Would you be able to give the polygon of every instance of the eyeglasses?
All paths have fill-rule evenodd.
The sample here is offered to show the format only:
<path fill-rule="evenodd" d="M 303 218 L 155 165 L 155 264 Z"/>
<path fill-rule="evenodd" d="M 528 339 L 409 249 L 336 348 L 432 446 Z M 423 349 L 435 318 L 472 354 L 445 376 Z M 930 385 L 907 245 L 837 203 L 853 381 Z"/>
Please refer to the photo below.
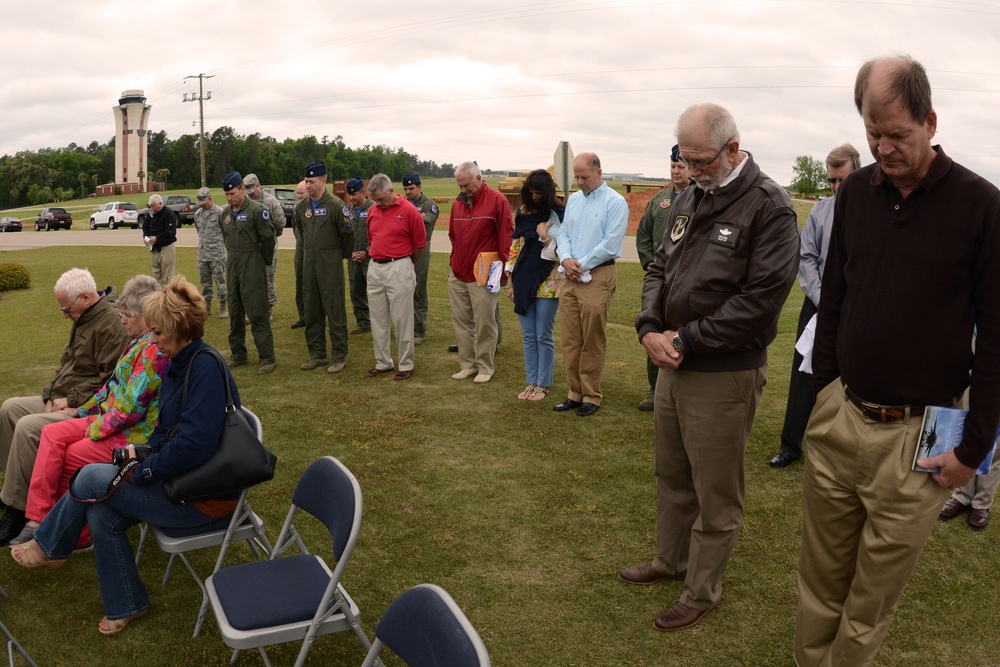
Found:
<path fill-rule="evenodd" d="M 700 160 L 687 158 L 686 156 L 681 156 L 684 162 L 690 167 L 700 169 L 704 169 L 711 165 L 718 159 L 728 146 L 729 143 L 733 141 L 736 137 L 730 137 L 710 160 Z"/>
<path fill-rule="evenodd" d="M 59 310 L 64 314 L 69 314 L 72 307 L 75 303 L 82 296 L 82 292 L 67 306 L 59 306 Z"/>

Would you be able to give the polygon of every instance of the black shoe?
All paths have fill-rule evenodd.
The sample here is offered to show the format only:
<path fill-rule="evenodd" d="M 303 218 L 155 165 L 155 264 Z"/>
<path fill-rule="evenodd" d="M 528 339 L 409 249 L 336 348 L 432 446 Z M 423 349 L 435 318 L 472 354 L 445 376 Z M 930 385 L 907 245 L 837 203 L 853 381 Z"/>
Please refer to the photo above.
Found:
<path fill-rule="evenodd" d="M 301 319 L 297 321 L 293 323 L 292 323 L 290 328 L 294 330 L 295 329 L 302 328 L 306 325 L 303 319 Z"/>
<path fill-rule="evenodd" d="M 28 522 L 24 511 L 12 507 L 8 507 L 2 519 L 0 519 L 0 547 L 8 546 L 10 541 L 18 536 L 24 528 Z"/>
<path fill-rule="evenodd" d="M 785 468 L 801 458 L 796 456 L 785 450 L 780 450 L 769 462 L 770 467 L 775 468 Z"/>
<path fill-rule="evenodd" d="M 596 413 L 600 406 L 589 402 L 583 402 L 583 403 L 576 412 L 577 416 L 585 417 L 590 416 Z"/>
<path fill-rule="evenodd" d="M 564 400 L 564 401 L 553 406 L 553 410 L 558 412 L 562 412 L 580 408 L 583 404 L 582 402 L 573 400 L 568 398 Z"/>
<path fill-rule="evenodd" d="M 448 351 L 451 353 L 457 353 L 458 351 L 458 346 L 457 344 L 453 344 L 448 346 Z"/>

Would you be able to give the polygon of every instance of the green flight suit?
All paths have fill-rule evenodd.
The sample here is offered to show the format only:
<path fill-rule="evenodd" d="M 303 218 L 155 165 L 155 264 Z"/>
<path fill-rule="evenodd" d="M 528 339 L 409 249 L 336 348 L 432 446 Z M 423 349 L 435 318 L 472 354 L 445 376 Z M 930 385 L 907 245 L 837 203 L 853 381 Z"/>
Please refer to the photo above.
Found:
<path fill-rule="evenodd" d="M 326 359 L 325 325 L 329 324 L 333 363 L 344 362 L 348 351 L 348 341 L 343 258 L 352 251 L 355 245 L 355 234 L 351 224 L 344 215 L 345 202 L 325 191 L 315 206 L 308 196 L 297 203 L 293 217 L 293 224 L 302 246 L 303 299 L 305 312 L 305 337 L 311 359 Z"/>
<path fill-rule="evenodd" d="M 367 257 L 362 263 L 356 263 L 348 257 L 348 271 L 351 303 L 358 327 L 367 331 L 371 329 L 367 293 L 367 274 L 370 261 Z M 374 202 L 367 198 L 361 208 L 351 204 L 344 206 L 344 215 L 354 231 L 355 239 L 353 251 L 368 251 L 367 223 L 369 210 Z"/>
<path fill-rule="evenodd" d="M 439 209 L 436 203 L 429 197 L 421 192 L 420 199 L 411 202 L 422 216 L 425 226 L 427 246 L 415 265 L 416 283 L 414 294 L 414 338 L 425 338 L 427 327 L 427 314 L 428 308 L 427 285 L 431 255 L 431 237 L 437 220 L 439 216 Z"/>
<path fill-rule="evenodd" d="M 269 311 L 267 297 L 267 268 L 272 262 L 276 244 L 274 229 L 267 210 L 247 196 L 239 210 L 234 211 L 232 205 L 226 206 L 219 218 L 227 253 L 227 281 L 230 323 L 229 341 L 232 361 L 244 361 L 248 359 L 245 337 L 244 315 L 249 319 L 253 338 L 261 365 L 275 362 L 273 337 L 269 319 Z"/>

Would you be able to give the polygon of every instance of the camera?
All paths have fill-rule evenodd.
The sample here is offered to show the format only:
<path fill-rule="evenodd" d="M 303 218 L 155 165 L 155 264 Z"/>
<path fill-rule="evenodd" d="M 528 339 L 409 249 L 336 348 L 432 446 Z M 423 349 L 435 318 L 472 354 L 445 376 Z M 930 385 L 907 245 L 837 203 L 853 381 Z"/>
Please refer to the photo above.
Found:
<path fill-rule="evenodd" d="M 114 448 L 112 451 L 112 464 L 120 466 L 129 460 L 129 448 L 125 447 L 121 448 Z M 135 458 L 140 462 L 145 460 L 151 453 L 151 447 L 143 445 L 136 445 L 134 448 Z"/>

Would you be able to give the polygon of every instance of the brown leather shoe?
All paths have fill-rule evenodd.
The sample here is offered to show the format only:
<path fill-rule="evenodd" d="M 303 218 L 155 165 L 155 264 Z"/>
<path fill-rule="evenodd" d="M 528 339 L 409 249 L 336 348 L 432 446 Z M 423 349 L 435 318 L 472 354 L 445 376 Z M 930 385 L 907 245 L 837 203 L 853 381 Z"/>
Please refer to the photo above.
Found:
<path fill-rule="evenodd" d="M 406 371 L 400 371 L 395 374 L 394 379 L 396 381 L 403 381 L 408 379 L 412 376 L 413 372 L 411 369 Z"/>
<path fill-rule="evenodd" d="M 654 568 L 650 563 L 647 562 L 621 569 L 618 576 L 624 582 L 637 585 L 648 585 L 664 581 L 683 581 L 686 576 L 677 574 L 669 575 L 663 574 Z"/>
<path fill-rule="evenodd" d="M 944 521 L 948 521 L 954 519 L 969 508 L 969 506 L 963 504 L 956 498 L 952 497 L 947 500 L 939 514 L 939 518 Z"/>
<path fill-rule="evenodd" d="M 721 600 L 708 609 L 704 610 L 694 609 L 680 602 L 678 602 L 668 609 L 655 620 L 653 625 L 655 630 L 664 632 L 668 632 L 686 629 L 695 625 L 706 615 L 715 609 L 721 604 Z"/>
<path fill-rule="evenodd" d="M 989 519 L 989 509 L 973 508 L 967 520 L 967 524 L 972 530 L 979 531 L 983 530 L 987 526 Z"/>
<path fill-rule="evenodd" d="M 391 373 L 393 369 L 380 369 L 376 367 L 366 372 L 365 377 L 368 378 L 375 378 L 380 376 L 384 374 Z"/>

